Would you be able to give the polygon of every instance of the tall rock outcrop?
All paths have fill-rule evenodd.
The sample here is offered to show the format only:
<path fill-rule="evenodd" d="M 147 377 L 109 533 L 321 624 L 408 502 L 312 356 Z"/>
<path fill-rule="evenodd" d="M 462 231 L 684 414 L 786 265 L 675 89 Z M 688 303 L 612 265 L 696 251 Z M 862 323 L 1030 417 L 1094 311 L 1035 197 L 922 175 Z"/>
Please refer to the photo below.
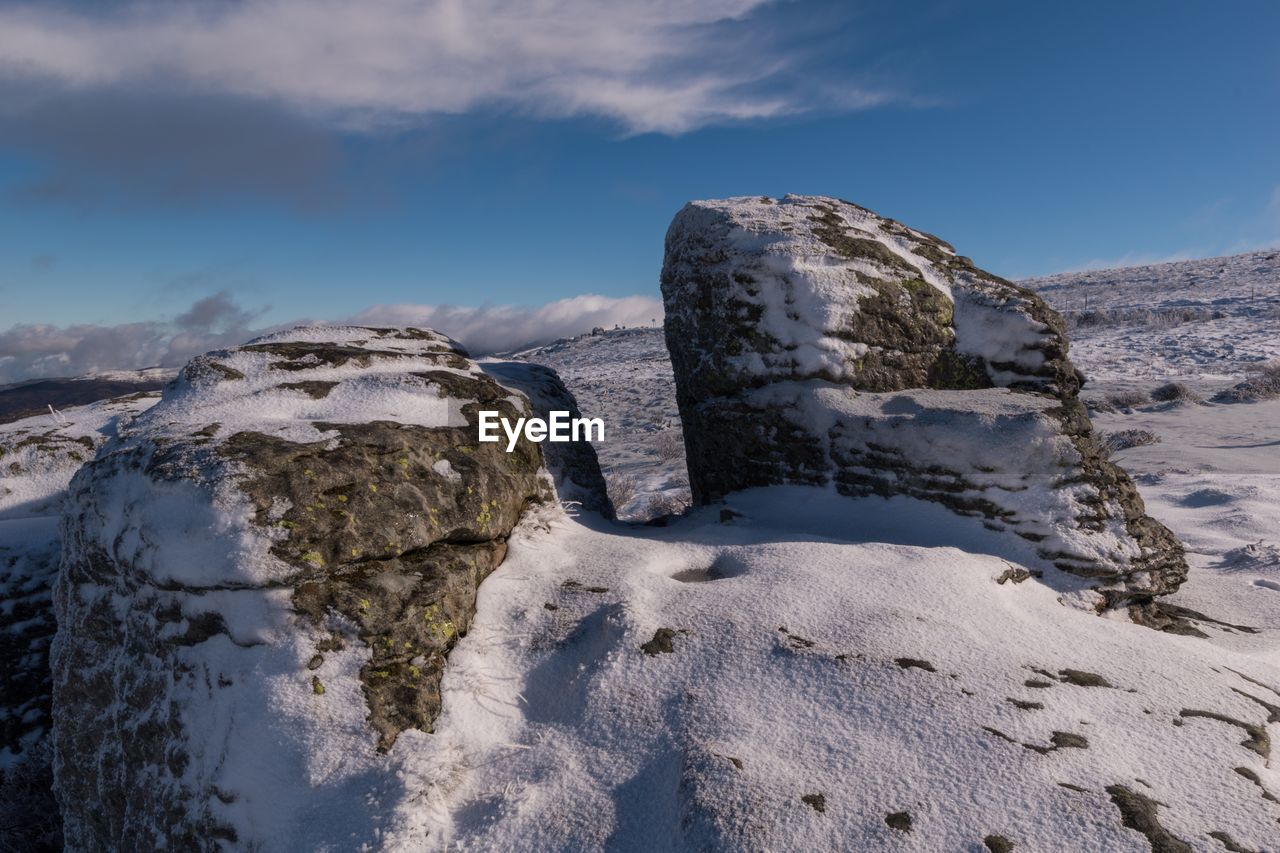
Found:
<path fill-rule="evenodd" d="M 0 423 L 0 850 L 61 850 L 60 818 L 52 790 L 50 732 L 52 723 L 49 648 L 57 628 L 51 598 L 60 560 L 59 524 L 68 485 L 74 474 L 115 431 L 116 426 L 154 403 L 159 393 L 141 393 L 55 412 Z M 52 384 L 39 382 L 20 391 Z"/>
<path fill-rule="evenodd" d="M 298 328 L 192 360 L 155 407 L 123 428 L 73 479 L 63 528 L 63 562 L 54 600 L 60 629 L 53 648 L 55 774 L 70 849 L 207 849 L 219 844 L 252 849 L 305 849 L 361 836 L 355 829 L 327 825 L 352 802 L 383 795 L 396 776 L 387 754 L 406 731 L 429 732 L 441 708 L 440 686 L 447 653 L 471 625 L 479 583 L 503 561 L 507 537 L 528 507 L 554 498 L 553 482 L 572 482 L 578 493 L 605 494 L 590 447 L 577 449 L 573 474 L 546 470 L 539 446 L 522 440 L 514 450 L 477 440 L 477 411 L 496 410 L 509 419 L 534 413 L 525 394 L 495 380 L 448 338 L 419 329 Z M 552 374 L 535 378 L 544 392 L 569 397 Z"/>
<path fill-rule="evenodd" d="M 1130 606 L 1136 618 L 1155 619 L 1150 601 L 1177 588 L 1187 573 L 1182 547 L 1166 527 L 1148 517 L 1130 477 L 1108 460 L 1077 397 L 1083 379 L 1070 361 L 1063 320 L 1034 293 L 981 270 L 942 240 L 833 197 L 789 196 L 782 199 L 747 197 L 690 203 L 677 214 L 667 234 L 662 280 L 666 339 L 672 356 L 694 499 L 705 503 L 737 489 L 783 483 L 831 485 L 847 495 L 903 495 L 936 502 L 1035 544 L 1036 555 L 1064 571 L 1087 579 L 1097 607 Z"/>

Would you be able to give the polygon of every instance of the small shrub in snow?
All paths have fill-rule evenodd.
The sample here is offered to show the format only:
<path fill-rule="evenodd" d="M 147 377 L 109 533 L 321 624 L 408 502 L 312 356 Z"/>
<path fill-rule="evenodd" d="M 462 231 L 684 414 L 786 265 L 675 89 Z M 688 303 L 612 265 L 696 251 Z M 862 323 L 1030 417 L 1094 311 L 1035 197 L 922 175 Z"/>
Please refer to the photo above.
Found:
<path fill-rule="evenodd" d="M 1097 309 L 1085 311 L 1069 311 L 1064 316 L 1069 330 L 1097 329 L 1123 326 L 1153 329 L 1166 329 L 1189 323 L 1224 318 L 1224 312 L 1200 307 L 1180 307 L 1169 309 Z"/>
<path fill-rule="evenodd" d="M 609 497 L 615 508 L 619 511 L 634 499 L 639 489 L 639 480 L 635 475 L 621 471 L 615 471 L 606 475 L 606 486 Z"/>
<path fill-rule="evenodd" d="M 1116 409 L 1125 409 L 1143 405 L 1150 402 L 1150 397 L 1147 393 L 1136 390 L 1128 390 L 1113 393 L 1107 396 L 1105 403 Z"/>
<path fill-rule="evenodd" d="M 1223 403 L 1245 403 L 1280 398 L 1280 360 L 1276 360 L 1261 365 L 1244 381 L 1214 396 L 1212 401 Z"/>
<path fill-rule="evenodd" d="M 677 428 L 669 428 L 659 433 L 655 445 L 659 456 L 664 462 L 684 458 L 684 445 L 682 431 Z"/>
<path fill-rule="evenodd" d="M 675 492 L 665 492 L 654 495 L 646 505 L 646 515 L 651 518 L 656 518 L 669 515 L 681 515 L 692 503 L 692 496 L 688 490 L 682 490 Z"/>
<path fill-rule="evenodd" d="M 1184 384 L 1176 382 L 1170 382 L 1160 386 L 1151 392 L 1151 399 L 1157 402 L 1189 402 L 1194 403 L 1201 402 L 1202 398 Z"/>
<path fill-rule="evenodd" d="M 1103 441 L 1105 446 L 1109 452 L 1116 452 L 1124 449 L 1158 443 L 1160 440 L 1159 436 L 1149 431 L 1140 429 L 1132 429 L 1113 432 L 1105 434 Z"/>

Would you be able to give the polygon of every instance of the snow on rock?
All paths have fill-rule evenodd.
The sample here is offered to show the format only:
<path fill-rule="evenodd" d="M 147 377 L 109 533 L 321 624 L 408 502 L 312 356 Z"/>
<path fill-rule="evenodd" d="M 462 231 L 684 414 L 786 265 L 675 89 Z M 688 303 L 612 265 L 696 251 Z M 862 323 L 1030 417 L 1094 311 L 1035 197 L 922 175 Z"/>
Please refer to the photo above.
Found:
<path fill-rule="evenodd" d="M 441 706 L 439 686 L 447 653 L 471 625 L 477 586 L 504 558 L 508 533 L 527 509 L 554 495 L 539 446 L 522 440 L 514 450 L 477 440 L 477 410 L 496 410 L 509 419 L 533 413 L 524 395 L 493 380 L 452 341 L 424 330 L 307 326 L 192 359 L 155 407 L 128 424 L 74 477 L 63 525 L 63 562 L 54 599 L 60 629 L 53 648 L 55 771 L 70 849 L 204 849 L 220 844 L 257 849 L 347 848 L 351 839 L 369 840 L 370 820 L 352 814 L 401 789 L 389 752 L 406 731 L 430 731 Z M 571 480 L 583 489 L 603 492 L 598 469 L 580 459 Z"/>
<path fill-rule="evenodd" d="M 1135 618 L 1161 623 L 1153 598 L 1175 590 L 1187 573 L 1181 545 L 1165 527 L 1149 517 L 1130 478 L 1108 460 L 1077 397 L 1082 377 L 1069 360 L 1062 319 L 1034 293 L 979 270 L 942 241 L 844 201 L 824 197 L 788 196 L 780 200 L 752 197 L 689 203 L 675 218 L 668 232 L 662 280 L 667 334 L 684 428 L 693 497 L 704 503 L 743 488 L 781 483 L 834 484 L 844 495 L 907 495 L 937 502 L 1036 544 L 1035 555 L 1044 566 L 1090 580 L 1088 601 L 1098 607 L 1129 606 Z"/>
<path fill-rule="evenodd" d="M 159 394 L 145 393 L 0 424 L 0 694 L 0 771 L 14 763 L 40 742 L 49 729 L 48 645 L 55 629 L 50 597 L 59 558 L 58 518 L 63 510 L 67 486 L 73 475 L 117 429 L 117 425 L 154 404 Z"/>
<path fill-rule="evenodd" d="M 57 808 L 52 796 L 48 738 L 51 727 L 49 648 L 56 629 L 51 598 L 60 558 L 59 516 L 63 509 L 67 486 L 75 471 L 127 420 L 156 402 L 159 394 L 143 393 L 0 424 L 0 824 L 13 849 L 57 846 Z"/>

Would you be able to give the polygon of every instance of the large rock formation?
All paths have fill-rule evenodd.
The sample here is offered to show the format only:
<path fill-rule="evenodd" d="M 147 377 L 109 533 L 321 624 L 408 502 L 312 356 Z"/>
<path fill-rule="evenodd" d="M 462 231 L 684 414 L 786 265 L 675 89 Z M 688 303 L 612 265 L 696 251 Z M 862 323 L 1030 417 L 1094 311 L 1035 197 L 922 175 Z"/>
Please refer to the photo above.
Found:
<path fill-rule="evenodd" d="M 477 442 L 477 411 L 487 409 L 512 418 L 534 413 L 524 394 L 493 379 L 450 340 L 423 330 L 315 327 L 292 330 L 192 360 L 153 409 L 130 424 L 75 476 L 63 527 L 63 563 L 55 597 L 60 632 L 54 645 L 55 771 L 71 849 L 207 848 L 217 843 L 285 850 L 343 837 L 341 827 L 325 827 L 329 808 L 373 796 L 395 776 L 384 756 L 406 731 L 429 732 L 441 708 L 440 684 L 447 653 L 472 622 L 478 585 L 504 558 L 507 536 L 529 506 L 552 499 L 554 479 L 575 484 L 576 496 L 605 494 L 590 447 L 576 450 L 572 474 L 545 471 L 539 447 L 524 440 L 509 454 L 503 444 Z M 546 394 L 571 399 L 549 372 L 534 381 Z M 608 513 L 608 498 L 596 497 L 594 506 Z"/>
<path fill-rule="evenodd" d="M 847 495 L 904 495 L 937 502 L 1033 543 L 1040 559 L 1088 580 L 1098 607 L 1129 605 L 1137 617 L 1154 618 L 1150 600 L 1175 589 L 1187 574 L 1181 546 L 1166 528 L 1149 517 L 1129 476 L 1109 462 L 1077 397 L 1083 379 L 1071 363 L 1062 319 L 1035 294 L 979 269 L 945 242 L 853 204 L 828 197 L 788 196 L 780 200 L 752 197 L 690 203 L 677 214 L 668 232 L 662 279 L 667 344 L 672 355 L 693 493 L 704 504 L 737 489 L 780 483 L 831 484 Z"/>
<path fill-rule="evenodd" d="M 56 629 L 51 597 L 60 559 L 59 521 L 70 478 L 115 430 L 115 424 L 154 404 L 159 394 L 141 393 L 63 411 L 51 412 L 0 424 L 0 828 L 0 850 L 61 850 L 60 818 L 53 795 L 49 737 L 52 723 L 49 648 Z"/>

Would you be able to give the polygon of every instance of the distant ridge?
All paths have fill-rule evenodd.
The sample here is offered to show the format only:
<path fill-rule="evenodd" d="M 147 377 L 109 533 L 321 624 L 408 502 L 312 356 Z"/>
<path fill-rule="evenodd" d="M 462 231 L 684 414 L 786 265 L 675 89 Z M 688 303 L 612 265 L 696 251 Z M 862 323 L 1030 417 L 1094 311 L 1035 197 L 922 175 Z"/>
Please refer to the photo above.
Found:
<path fill-rule="evenodd" d="M 121 372 L 78 378 L 60 378 L 32 380 L 0 387 L 0 423 L 6 423 L 33 416 L 48 413 L 48 407 L 52 406 L 56 409 L 89 404 L 97 401 L 137 393 L 158 390 L 164 386 L 176 371 L 169 370 L 148 370 L 131 373 Z"/>

